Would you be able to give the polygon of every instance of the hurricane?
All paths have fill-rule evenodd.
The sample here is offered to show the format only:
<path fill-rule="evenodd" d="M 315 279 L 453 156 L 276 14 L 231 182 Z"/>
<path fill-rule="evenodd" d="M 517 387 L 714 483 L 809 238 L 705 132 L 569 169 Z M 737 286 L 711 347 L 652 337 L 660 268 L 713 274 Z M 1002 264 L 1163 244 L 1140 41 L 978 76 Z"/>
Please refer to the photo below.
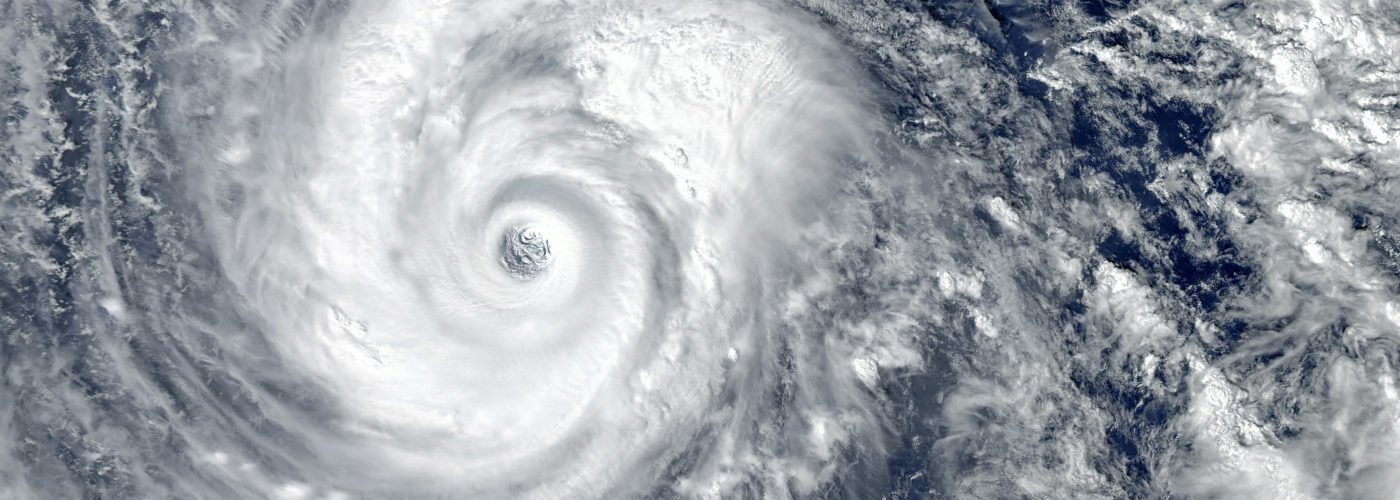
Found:
<path fill-rule="evenodd" d="M 0 114 L 0 498 L 873 498 L 1394 498 L 1400 488 L 1400 142 L 1400 6 L 1379 0 L 1171 1 L 313 0 L 13 1 L 0 3 Z"/>

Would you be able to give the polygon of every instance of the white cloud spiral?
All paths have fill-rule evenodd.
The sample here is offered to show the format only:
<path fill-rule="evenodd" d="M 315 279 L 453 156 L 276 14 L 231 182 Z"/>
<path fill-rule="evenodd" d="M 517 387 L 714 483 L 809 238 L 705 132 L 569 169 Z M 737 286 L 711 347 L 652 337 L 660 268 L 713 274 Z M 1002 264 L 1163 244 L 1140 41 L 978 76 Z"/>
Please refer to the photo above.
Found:
<path fill-rule="evenodd" d="M 827 231 L 820 204 L 846 160 L 860 155 L 872 136 L 859 125 L 872 120 L 852 59 L 805 15 L 788 9 L 739 3 L 622 5 L 502 4 L 461 6 L 430 3 L 352 7 L 338 32 L 287 46 L 280 59 L 297 61 L 268 79 L 253 78 L 229 107 L 248 106 L 218 146 L 219 172 L 204 186 L 218 202 L 205 207 L 219 225 L 222 258 L 251 309 L 261 312 L 278 351 L 300 362 L 342 400 L 346 415 L 310 433 L 342 452 L 368 486 L 397 478 L 418 478 L 427 492 L 439 487 L 488 495 L 608 493 L 618 475 L 660 469 L 679 445 L 696 437 L 725 392 L 757 398 L 746 379 L 763 378 L 792 302 L 805 299 L 790 283 L 830 264 L 798 243 Z M 690 493 L 719 495 L 768 460 L 795 460 L 808 465 L 782 468 L 770 483 L 810 494 L 829 456 L 753 457 L 751 464 L 710 463 L 709 483 L 689 484 Z M 820 447 L 840 447 L 850 435 L 875 431 L 852 406 L 851 414 L 797 415 Z M 525 279 L 505 262 L 523 227 L 548 241 L 549 264 Z M 822 364 L 823 384 L 856 387 L 852 364 L 794 354 L 791 362 Z"/>

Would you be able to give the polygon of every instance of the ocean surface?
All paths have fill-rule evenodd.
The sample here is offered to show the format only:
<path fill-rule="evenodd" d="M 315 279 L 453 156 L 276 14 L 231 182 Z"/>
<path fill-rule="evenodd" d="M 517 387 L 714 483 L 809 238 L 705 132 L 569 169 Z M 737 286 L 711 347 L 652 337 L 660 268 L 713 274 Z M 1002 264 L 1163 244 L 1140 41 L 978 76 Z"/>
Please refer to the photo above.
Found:
<path fill-rule="evenodd" d="M 1120 1 L 243 0 L 0 0 L 0 499 L 779 498 L 1400 499 L 1400 3 L 1388 0 Z"/>

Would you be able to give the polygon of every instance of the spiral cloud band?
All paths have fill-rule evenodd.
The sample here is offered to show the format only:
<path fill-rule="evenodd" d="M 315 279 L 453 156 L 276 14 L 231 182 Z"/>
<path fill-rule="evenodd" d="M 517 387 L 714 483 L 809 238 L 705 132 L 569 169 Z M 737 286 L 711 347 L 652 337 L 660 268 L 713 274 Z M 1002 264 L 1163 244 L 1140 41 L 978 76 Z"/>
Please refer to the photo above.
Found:
<path fill-rule="evenodd" d="M 1384 2 L 1284 0 L 1263 5 L 1202 1 L 467 1 L 54 2 L 22 0 L 0 4 L 0 252 L 1 498 L 1391 498 L 1400 487 L 1400 241 L 1391 229 L 1400 214 L 1400 10 Z"/>
<path fill-rule="evenodd" d="M 829 224 L 808 214 L 848 157 L 870 142 L 869 133 L 849 124 L 873 120 L 859 93 L 826 79 L 859 72 L 834 41 L 790 9 L 741 5 L 660 5 L 597 6 L 468 6 L 444 4 L 350 7 L 334 35 L 286 47 L 284 58 L 303 50 L 317 55 L 267 76 L 256 66 L 246 67 L 248 85 L 225 105 L 239 108 L 210 154 L 220 161 L 206 184 L 209 219 L 221 222 L 220 260 L 249 306 L 263 315 L 272 347 L 318 379 L 346 410 L 325 428 L 297 433 L 321 446 L 372 450 L 373 462 L 337 466 L 360 477 L 336 480 L 366 490 L 407 480 L 471 496 L 645 493 L 611 486 L 619 476 L 666 465 L 706 423 L 701 418 L 720 397 L 763 398 L 736 381 L 760 379 L 766 351 L 789 302 L 806 302 L 805 292 L 778 288 L 830 263 L 790 239 Z M 765 463 L 756 456 L 749 464 L 704 463 L 711 470 L 683 487 L 686 494 L 723 494 L 738 471 Z M 823 461 L 799 454 L 777 485 L 810 494 L 825 474 Z M 851 409 L 824 408 L 833 415 L 795 415 L 801 428 L 843 418 L 843 432 L 875 433 L 858 415 L 866 395 L 854 395 Z M 848 362 L 823 383 L 851 385 Z M 845 436 L 815 436 L 813 445 L 838 447 Z M 255 103 L 269 100 L 296 113 L 269 112 Z M 597 485 L 558 479 L 588 478 Z"/>

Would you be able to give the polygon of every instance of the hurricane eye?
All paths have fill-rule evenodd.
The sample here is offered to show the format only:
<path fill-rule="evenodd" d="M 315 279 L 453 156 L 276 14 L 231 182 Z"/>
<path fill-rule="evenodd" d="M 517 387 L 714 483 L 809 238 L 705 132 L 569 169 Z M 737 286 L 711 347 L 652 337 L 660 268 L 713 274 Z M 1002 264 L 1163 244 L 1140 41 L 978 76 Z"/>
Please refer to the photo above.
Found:
<path fill-rule="evenodd" d="M 541 234 L 530 226 L 521 226 L 508 231 L 502 236 L 501 253 L 501 261 L 503 266 L 513 275 L 521 279 L 531 279 L 544 272 L 550 263 L 551 253 L 549 241 Z"/>

